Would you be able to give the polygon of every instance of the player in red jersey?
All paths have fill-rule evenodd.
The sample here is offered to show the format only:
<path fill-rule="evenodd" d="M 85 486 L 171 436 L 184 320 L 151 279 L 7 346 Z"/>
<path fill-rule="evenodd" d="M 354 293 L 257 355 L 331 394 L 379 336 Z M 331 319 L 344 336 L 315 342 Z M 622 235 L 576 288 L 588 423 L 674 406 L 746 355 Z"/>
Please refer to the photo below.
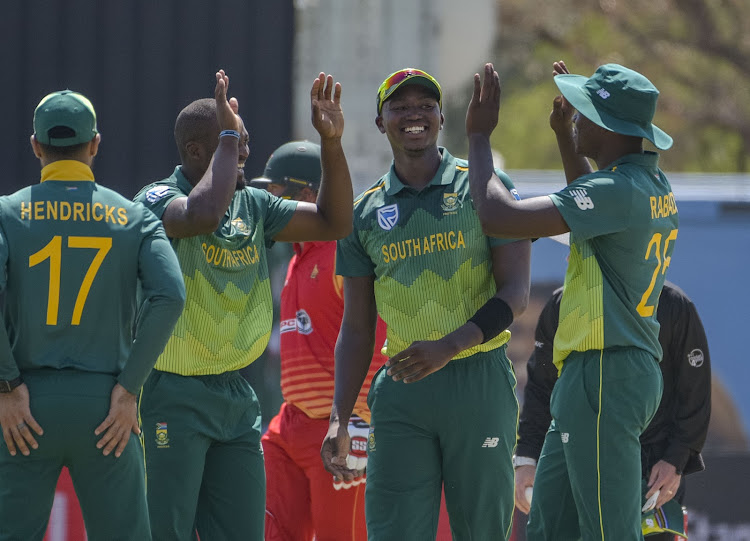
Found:
<path fill-rule="evenodd" d="M 281 295 L 280 330 L 281 364 L 281 385 L 284 402 L 262 439 L 267 479 L 265 536 L 268 541 L 303 541 L 317 539 L 349 541 L 367 540 L 364 512 L 364 474 L 349 485 L 334 484 L 331 474 L 325 471 L 320 460 L 320 444 L 327 431 L 334 390 L 334 349 L 343 314 L 343 278 L 335 274 L 336 242 L 296 242 Z M 275 195 L 300 201 L 316 201 L 321 176 L 320 146 L 311 142 L 302 141 L 283 144 L 269 158 L 262 178 L 252 181 L 251 186 L 264 188 Z M 387 358 L 380 353 L 385 337 L 385 326 L 379 321 L 375 352 L 369 372 L 359 395 L 349 430 L 352 437 L 351 462 L 359 461 L 358 470 L 365 470 L 369 414 L 366 399 L 372 377 Z"/>

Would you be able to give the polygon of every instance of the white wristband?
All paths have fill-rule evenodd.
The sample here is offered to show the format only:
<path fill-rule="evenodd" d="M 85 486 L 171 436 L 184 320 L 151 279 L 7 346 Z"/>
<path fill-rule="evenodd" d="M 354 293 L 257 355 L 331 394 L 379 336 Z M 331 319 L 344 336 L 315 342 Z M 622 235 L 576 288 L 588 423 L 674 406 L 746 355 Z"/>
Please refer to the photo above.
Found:
<path fill-rule="evenodd" d="M 523 466 L 537 466 L 537 460 L 533 458 L 529 457 L 518 456 L 514 455 L 512 461 L 514 469 Z"/>

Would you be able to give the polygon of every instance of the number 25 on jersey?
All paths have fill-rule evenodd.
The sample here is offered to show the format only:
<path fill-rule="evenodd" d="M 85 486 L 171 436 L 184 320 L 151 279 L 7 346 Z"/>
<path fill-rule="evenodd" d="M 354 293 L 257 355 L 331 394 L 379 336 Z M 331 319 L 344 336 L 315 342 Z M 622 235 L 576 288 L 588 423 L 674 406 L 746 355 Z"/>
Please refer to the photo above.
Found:
<path fill-rule="evenodd" d="M 640 302 L 637 306 L 638 314 L 643 317 L 649 317 L 653 315 L 655 305 L 657 302 L 661 288 L 651 304 L 647 304 L 654 291 L 656 282 L 660 272 L 664 276 L 671 262 L 671 256 L 667 256 L 670 243 L 677 239 L 678 229 L 672 229 L 664 241 L 662 251 L 662 241 L 663 235 L 660 233 L 655 233 L 650 240 L 646 252 L 644 259 L 649 260 L 652 255 L 656 260 L 657 264 L 654 270 L 650 284 L 643 294 Z"/>

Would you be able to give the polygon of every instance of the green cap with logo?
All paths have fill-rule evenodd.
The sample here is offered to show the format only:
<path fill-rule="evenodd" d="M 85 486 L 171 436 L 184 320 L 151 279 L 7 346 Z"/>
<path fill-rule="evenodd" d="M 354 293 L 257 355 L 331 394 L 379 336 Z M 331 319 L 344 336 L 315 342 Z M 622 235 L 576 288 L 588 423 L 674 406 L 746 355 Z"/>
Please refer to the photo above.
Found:
<path fill-rule="evenodd" d="M 273 152 L 266 163 L 263 176 L 252 180 L 250 186 L 266 190 L 271 183 L 285 187 L 281 197 L 291 198 L 302 188 L 307 187 L 317 191 L 320 185 L 322 172 L 321 167 L 321 150 L 320 145 L 307 141 L 292 141 L 282 145 Z"/>
<path fill-rule="evenodd" d="M 96 114 L 92 104 L 84 95 L 67 89 L 49 94 L 43 98 L 35 109 L 33 122 L 34 134 L 38 142 L 47 145 L 58 147 L 65 147 L 90 142 L 97 134 Z"/>
<path fill-rule="evenodd" d="M 566 100 L 584 116 L 596 124 L 610 131 L 624 135 L 642 137 L 650 141 L 659 149 L 666 150 L 672 146 L 673 140 L 669 135 L 652 123 L 659 92 L 657 88 L 642 74 L 618 64 L 606 64 L 599 67 L 591 77 L 569 74 L 555 75 L 554 80 Z"/>

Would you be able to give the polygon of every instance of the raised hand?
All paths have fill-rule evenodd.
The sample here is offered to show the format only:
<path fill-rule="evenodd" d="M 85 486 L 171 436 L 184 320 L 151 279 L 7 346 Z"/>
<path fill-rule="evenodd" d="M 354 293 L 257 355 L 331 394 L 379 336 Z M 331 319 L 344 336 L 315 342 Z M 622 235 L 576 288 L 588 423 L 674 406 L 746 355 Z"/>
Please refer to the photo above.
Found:
<path fill-rule="evenodd" d="M 314 80 L 311 91 L 312 124 L 323 139 L 330 139 L 341 138 L 344 130 L 344 117 L 340 102 L 341 94 L 341 84 L 336 82 L 334 86 L 333 76 L 322 73 Z"/>
<path fill-rule="evenodd" d="M 128 392 L 122 385 L 116 383 L 111 393 L 110 408 L 107 418 L 95 429 L 95 435 L 104 434 L 96 445 L 98 449 L 103 449 L 103 455 L 108 456 L 113 450 L 115 455 L 119 458 L 127 445 L 131 432 L 137 435 L 141 432 L 138 424 L 137 411 L 137 396 Z"/>
<path fill-rule="evenodd" d="M 477 135 L 489 137 L 496 126 L 498 122 L 501 88 L 498 74 L 491 63 L 485 64 L 483 83 L 479 74 L 474 74 L 474 85 L 473 94 L 467 111 L 466 122 L 466 132 L 468 136 Z"/>
<path fill-rule="evenodd" d="M 570 103 L 561 95 L 557 95 L 553 101 L 553 109 L 550 115 L 550 127 L 556 132 L 565 130 L 570 131 L 572 127 L 573 117 L 575 110 Z M 570 74 L 563 60 L 561 60 L 553 63 L 553 77 L 562 74 Z"/>
<path fill-rule="evenodd" d="M 31 414 L 28 387 L 23 382 L 10 393 L 0 393 L 0 422 L 4 439 L 9 452 L 13 456 L 17 455 L 16 445 L 24 456 L 30 455 L 29 447 L 37 449 L 38 445 L 31 431 L 32 430 L 38 435 L 43 435 L 43 430 Z"/>
<path fill-rule="evenodd" d="M 222 68 L 216 74 L 216 79 L 215 96 L 217 111 L 217 119 L 219 124 L 220 130 L 230 130 L 239 131 L 239 120 L 233 106 L 239 107 L 234 98 L 235 103 L 231 105 L 227 98 L 227 94 L 229 85 L 229 78 Z"/>

